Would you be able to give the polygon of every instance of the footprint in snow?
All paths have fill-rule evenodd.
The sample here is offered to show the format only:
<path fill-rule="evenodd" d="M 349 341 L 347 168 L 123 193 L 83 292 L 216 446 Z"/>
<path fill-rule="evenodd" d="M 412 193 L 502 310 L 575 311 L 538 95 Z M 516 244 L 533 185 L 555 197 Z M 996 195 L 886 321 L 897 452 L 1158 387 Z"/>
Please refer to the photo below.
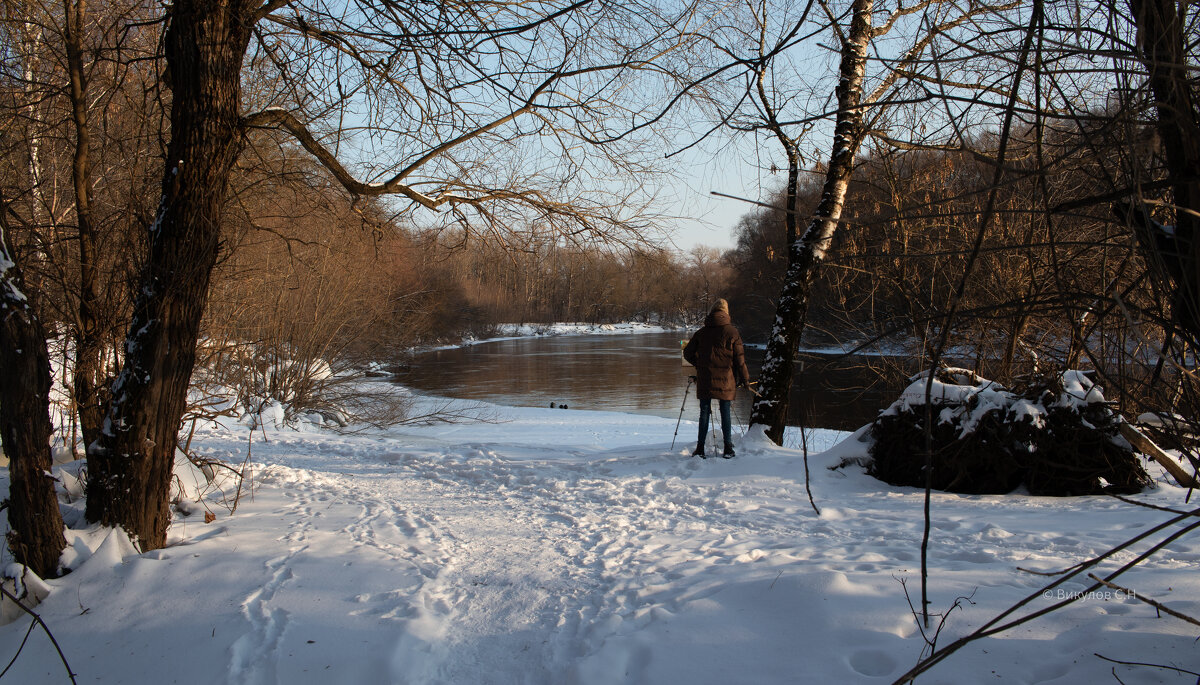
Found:
<path fill-rule="evenodd" d="M 864 676 L 875 677 L 887 676 L 895 671 L 897 667 L 896 659 L 884 651 L 873 649 L 865 649 L 854 652 L 848 659 L 849 666 L 857 673 Z"/>

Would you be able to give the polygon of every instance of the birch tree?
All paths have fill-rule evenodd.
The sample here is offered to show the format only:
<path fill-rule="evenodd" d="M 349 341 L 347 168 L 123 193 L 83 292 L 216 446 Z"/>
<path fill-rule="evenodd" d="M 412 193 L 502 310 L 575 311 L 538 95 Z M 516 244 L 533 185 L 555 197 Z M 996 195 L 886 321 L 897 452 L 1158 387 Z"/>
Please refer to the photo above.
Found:
<path fill-rule="evenodd" d="M 780 444 L 786 424 L 796 353 L 805 324 L 810 289 L 816 268 L 825 260 L 840 225 L 856 161 L 864 139 L 885 119 L 897 86 L 911 80 L 923 65 L 934 39 L 982 16 L 1012 8 L 1016 5 L 960 5 L 950 0 L 928 0 L 906 7 L 902 3 L 884 13 L 882 23 L 875 25 L 875 16 L 879 11 L 874 0 L 853 0 L 841 15 L 827 1 L 817 3 L 826 23 L 821 28 L 833 38 L 838 51 L 837 83 L 834 90 L 833 130 L 820 198 L 800 231 L 800 219 L 806 215 L 796 204 L 799 181 L 799 149 L 803 138 L 824 115 L 808 115 L 788 121 L 781 112 L 781 103 L 792 96 L 769 86 L 774 61 L 794 45 L 801 32 L 796 24 L 775 45 L 767 45 L 764 31 L 760 32 L 759 57 L 752 62 L 759 123 L 745 128 L 767 131 L 783 148 L 789 171 L 785 187 L 788 264 L 761 372 L 759 394 L 754 401 L 750 424 L 763 426 L 769 438 Z M 881 59 L 882 69 L 869 79 L 868 64 L 872 49 L 881 54 L 880 39 L 904 28 L 910 46 L 892 59 Z M 769 14 L 764 4 L 760 17 L 764 27 Z"/>

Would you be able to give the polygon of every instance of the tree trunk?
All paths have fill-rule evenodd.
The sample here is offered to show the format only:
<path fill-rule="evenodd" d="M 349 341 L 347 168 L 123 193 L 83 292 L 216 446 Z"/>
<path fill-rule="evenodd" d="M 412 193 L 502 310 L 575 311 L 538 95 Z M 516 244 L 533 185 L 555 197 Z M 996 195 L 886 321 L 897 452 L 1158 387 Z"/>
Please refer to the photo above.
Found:
<path fill-rule="evenodd" d="M 112 401 L 99 442 L 89 452 L 90 474 L 86 517 L 91 521 L 124 528 L 144 551 L 164 546 L 169 519 L 168 497 L 178 430 L 183 412 L 210 278 L 218 254 L 222 212 L 230 171 L 242 142 L 240 119 L 240 73 L 257 5 L 246 0 L 177 0 L 169 9 L 165 48 L 172 92 L 171 131 L 161 204 L 151 231 L 149 259 L 141 280 L 126 341 L 124 366 L 112 389 Z"/>
<path fill-rule="evenodd" d="M 9 463 L 10 485 L 8 515 L 11 529 L 8 537 L 9 547 L 16 559 L 44 578 L 57 576 L 60 556 L 66 545 L 63 521 L 60 514 L 53 480 L 48 474 L 52 466 L 49 442 L 52 431 L 48 404 L 51 384 L 50 367 L 43 325 L 24 296 L 21 274 L 8 250 L 4 228 L 0 225 L 0 370 L 0 433 Z"/>
<path fill-rule="evenodd" d="M 760 377 L 760 395 L 754 400 L 750 424 L 766 426 L 768 437 L 781 444 L 786 425 L 796 352 L 803 331 L 808 304 L 808 295 L 815 269 L 824 258 L 840 219 L 853 169 L 853 162 L 863 136 L 863 116 L 860 106 L 862 100 L 867 48 L 871 39 L 873 0 L 853 0 L 850 33 L 841 49 L 840 80 L 836 91 L 839 107 L 835 126 L 832 151 L 821 198 L 803 236 L 790 242 L 788 250 L 788 267 Z M 789 189 L 789 201 L 793 202 L 794 189 Z M 795 207 L 788 209 L 794 221 Z"/>
<path fill-rule="evenodd" d="M 1141 57 L 1149 75 L 1149 84 L 1154 96 L 1157 116 L 1156 127 L 1161 141 L 1176 210 L 1175 245 L 1171 253 L 1156 256 L 1170 263 L 1166 266 L 1175 278 L 1176 288 L 1173 304 L 1175 319 L 1194 344 L 1200 341 L 1200 241 L 1195 240 L 1200 221 L 1200 184 L 1195 171 L 1200 168 L 1200 118 L 1191 90 L 1187 48 L 1184 41 L 1183 17 L 1178 13 L 1175 0 L 1129 0 L 1136 24 Z M 1151 259 L 1151 263 L 1163 263 L 1158 259 Z"/>
<path fill-rule="evenodd" d="M 104 413 L 99 391 L 103 377 L 101 327 L 99 315 L 97 237 L 91 199 L 90 129 L 88 123 L 82 36 L 86 11 L 86 0 L 64 0 L 65 22 L 64 41 L 69 77 L 69 97 L 76 136 L 72 167 L 72 177 L 76 203 L 77 231 L 79 247 L 79 297 L 75 336 L 75 364 L 73 376 L 73 392 L 85 447 L 99 439 Z"/>

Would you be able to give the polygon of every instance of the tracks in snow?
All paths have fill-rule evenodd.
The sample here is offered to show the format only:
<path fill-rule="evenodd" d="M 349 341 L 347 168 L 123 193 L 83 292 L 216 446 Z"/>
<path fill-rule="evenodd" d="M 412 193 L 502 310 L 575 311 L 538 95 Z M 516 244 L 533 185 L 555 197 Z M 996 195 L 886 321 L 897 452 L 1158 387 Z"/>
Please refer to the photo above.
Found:
<path fill-rule="evenodd" d="M 277 682 L 275 667 L 278 660 L 279 644 L 288 619 L 288 612 L 284 609 L 273 606 L 272 601 L 277 591 L 292 579 L 291 561 L 298 555 L 302 554 L 307 548 L 303 546 L 295 549 L 286 556 L 270 560 L 266 566 L 269 576 L 267 582 L 243 601 L 241 611 L 250 624 L 250 630 L 239 638 L 233 645 L 229 674 L 230 682 L 244 683 L 248 685 L 264 685 Z"/>
<path fill-rule="evenodd" d="M 240 601 L 244 632 L 231 644 L 229 680 L 256 684 L 286 682 L 303 645 L 346 644 L 347 639 L 327 640 L 319 631 L 361 631 L 362 651 L 376 656 L 340 682 L 600 683 L 645 681 L 657 671 L 645 637 L 668 638 L 717 606 L 758 602 L 750 594 L 778 586 L 784 596 L 805 598 L 806 620 L 823 621 L 824 598 L 887 596 L 916 563 L 919 500 L 910 494 L 850 486 L 838 491 L 853 502 L 827 502 L 823 518 L 813 516 L 795 469 L 760 461 L 751 469 L 648 451 L 564 451 L 535 446 L 348 440 L 331 453 L 314 454 L 300 439 L 272 444 L 283 465 L 269 467 L 259 479 L 274 486 L 263 490 L 286 528 L 262 558 L 263 585 Z M 955 542 L 938 548 L 950 572 L 1041 558 L 1051 565 L 1091 553 L 1089 543 L 1022 528 L 1025 514 L 979 524 L 954 510 L 987 505 L 945 497 L 936 533 Z M 852 654 L 848 668 L 863 674 L 886 671 L 878 654 Z M 900 606 L 883 630 L 904 638 L 913 631 L 911 616 Z M 340 578 L 341 588 L 314 588 L 313 579 Z M 912 517 L 897 505 L 897 497 L 914 502 Z M 325 663 L 345 665 L 344 655 L 328 654 Z M 304 667 L 321 668 L 322 661 L 312 656 Z M 344 559 L 363 563 L 333 570 Z M 1017 578 L 1003 581 L 1023 585 L 1035 582 Z M 313 596 L 325 603 L 312 609 Z"/>
<path fill-rule="evenodd" d="M 387 656 L 372 666 L 368 675 L 392 682 L 560 683 L 596 680 L 607 644 L 716 591 L 710 585 L 675 582 L 717 564 L 743 563 L 760 557 L 735 537 L 744 529 L 767 530 L 780 524 L 773 511 L 740 510 L 725 500 L 757 493 L 688 481 L 701 464 L 660 454 L 633 456 L 563 454 L 540 448 L 519 448 L 522 459 L 502 458 L 486 444 L 415 449 L 386 441 L 354 441 L 340 460 L 341 472 L 271 466 L 259 480 L 277 485 L 286 498 L 273 513 L 290 526 L 277 542 L 289 551 L 264 563 L 264 585 L 241 602 L 247 628 L 231 649 L 229 675 L 238 682 L 269 683 L 285 680 L 285 662 L 316 615 L 295 616 L 313 590 L 304 580 L 329 574 L 305 568 L 325 558 L 369 556 L 396 570 L 394 577 L 349 580 L 347 619 L 377 621 L 377 651 Z M 613 667 L 636 673 L 637 656 Z M 275 443 L 281 454 L 288 452 L 287 440 Z"/>
<path fill-rule="evenodd" d="M 242 604 L 249 628 L 233 649 L 230 674 L 247 683 L 282 680 L 282 669 L 269 665 L 286 657 L 281 638 L 296 622 L 279 597 L 307 575 L 303 567 L 316 553 L 353 558 L 366 555 L 395 570 L 393 577 L 351 579 L 349 618 L 377 625 L 373 650 L 385 655 L 367 675 L 388 682 L 542 683 L 636 681 L 651 657 L 639 644 L 639 631 L 709 601 L 752 565 L 770 581 L 803 567 L 816 593 L 847 587 L 846 575 L 911 567 L 914 527 L 894 516 L 843 522 L 837 515 L 815 519 L 799 482 L 793 487 L 778 476 L 721 478 L 721 465 L 650 452 L 565 454 L 544 448 L 503 446 L 504 457 L 487 444 L 444 446 L 431 442 L 417 447 L 381 440 L 349 442 L 341 456 L 312 470 L 273 466 L 266 475 L 289 499 L 276 513 L 293 523 L 280 541 L 290 552 L 265 564 L 266 584 Z M 1004 543 L 998 533 L 983 531 L 979 548 Z M 880 529 L 873 535 L 849 529 L 866 524 Z"/>
<path fill-rule="evenodd" d="M 363 451 L 358 458 L 392 464 L 394 476 L 411 492 L 398 499 L 413 511 L 439 512 L 426 529 L 442 540 L 440 569 L 419 589 L 430 618 L 442 621 L 442 630 L 425 638 L 403 640 L 397 661 L 421 664 L 422 671 L 399 675 L 450 682 L 555 683 L 604 679 L 593 671 L 607 658 L 604 646 L 717 591 L 716 583 L 679 584 L 675 581 L 716 564 L 748 563 L 765 555 L 735 539 L 745 529 L 766 530 L 782 525 L 776 511 L 739 511 L 724 499 L 756 495 L 718 483 L 703 486 L 685 481 L 701 464 L 658 454 L 630 457 L 564 455 L 543 449 L 530 460 L 505 459 L 484 445 L 470 445 L 453 450 L 408 450 L 382 454 Z M 636 656 L 614 666 L 628 674 L 640 666 Z M 430 673 L 430 655 L 447 657 Z"/>

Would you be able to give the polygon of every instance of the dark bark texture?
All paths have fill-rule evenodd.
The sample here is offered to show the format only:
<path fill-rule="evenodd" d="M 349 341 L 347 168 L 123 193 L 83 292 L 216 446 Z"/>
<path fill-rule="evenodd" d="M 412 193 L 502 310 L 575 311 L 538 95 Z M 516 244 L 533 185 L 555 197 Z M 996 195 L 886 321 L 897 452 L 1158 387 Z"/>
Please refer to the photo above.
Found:
<path fill-rule="evenodd" d="M 172 93 L 171 134 L 159 212 L 150 230 L 150 254 L 136 298 L 124 352 L 124 366 L 114 384 L 109 412 L 98 443 L 89 450 L 88 520 L 125 529 L 142 551 L 163 547 L 170 518 L 168 497 L 176 444 L 211 274 L 218 255 L 221 221 L 230 172 L 242 143 L 240 108 L 240 72 L 258 5 L 244 0 L 216 1 L 180 0 L 170 5 L 165 47 Z"/>
<path fill-rule="evenodd" d="M 1151 256 L 1151 263 L 1159 265 L 1175 281 L 1174 316 L 1179 326 L 1194 344 L 1200 343 L 1200 244 L 1195 237 L 1200 222 L 1200 141 L 1200 114 L 1197 110 L 1189 74 L 1190 66 L 1184 31 L 1184 19 L 1175 0 L 1130 0 L 1130 6 L 1137 25 L 1138 44 L 1154 98 L 1157 117 L 1156 128 L 1161 141 L 1176 210 L 1174 246 Z"/>
<path fill-rule="evenodd" d="M 102 360 L 103 348 L 99 310 L 97 228 L 92 207 L 92 179 L 90 149 L 90 132 L 87 109 L 87 89 L 83 41 L 86 0 L 68 1 L 64 4 L 66 9 L 64 40 L 69 79 L 69 97 L 76 136 L 72 165 L 72 179 L 76 202 L 77 235 L 79 246 L 79 295 L 75 336 L 75 364 L 73 376 L 73 391 L 85 447 L 99 439 L 104 413 L 100 391 L 103 377 Z"/>
<path fill-rule="evenodd" d="M 0 427 L 4 452 L 9 460 L 10 488 L 8 514 L 10 525 L 9 546 L 17 561 L 26 565 L 41 577 L 55 577 L 58 573 L 59 559 L 66 543 L 53 480 L 48 474 L 52 467 L 49 442 L 52 431 L 48 407 L 51 377 L 44 327 L 24 296 L 21 274 L 7 248 L 2 227 L 0 227 L 0 370 Z"/>

